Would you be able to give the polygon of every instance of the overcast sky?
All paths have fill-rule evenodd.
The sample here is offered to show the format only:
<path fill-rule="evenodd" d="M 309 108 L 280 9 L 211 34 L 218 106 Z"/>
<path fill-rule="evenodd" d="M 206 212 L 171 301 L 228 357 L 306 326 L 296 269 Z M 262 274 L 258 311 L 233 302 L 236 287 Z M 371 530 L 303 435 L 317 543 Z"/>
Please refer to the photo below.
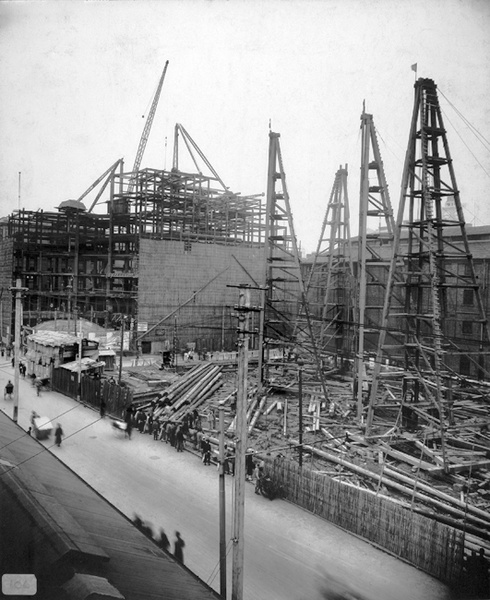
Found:
<path fill-rule="evenodd" d="M 77 198 L 117 159 L 124 156 L 126 170 L 131 170 L 151 102 L 166 60 L 168 70 L 142 167 L 171 168 L 174 123 L 182 123 L 229 188 L 244 195 L 266 191 L 269 120 L 280 140 L 297 237 L 306 251 L 315 250 L 336 170 L 348 163 L 351 230 L 357 231 L 361 140 L 359 130 L 363 99 L 374 117 L 393 204 L 396 208 L 413 104 L 414 73 L 410 65 L 418 63 L 418 77 L 430 77 L 436 82 L 467 222 L 477 225 L 490 224 L 490 155 L 461 116 L 490 141 L 490 2 L 484 0 L 234 0 L 96 1 L 0 1 L 0 217 L 19 208 L 19 178 L 21 208 L 52 210 L 66 199 Z"/>

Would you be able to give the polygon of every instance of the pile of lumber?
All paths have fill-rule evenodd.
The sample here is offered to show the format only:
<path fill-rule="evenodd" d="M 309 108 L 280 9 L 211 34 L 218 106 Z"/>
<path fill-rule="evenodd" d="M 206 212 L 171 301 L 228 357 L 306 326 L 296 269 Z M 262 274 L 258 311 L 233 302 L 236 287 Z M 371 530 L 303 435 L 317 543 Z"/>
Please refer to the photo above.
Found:
<path fill-rule="evenodd" d="M 140 410 L 154 409 L 152 416 L 156 419 L 163 417 L 173 422 L 179 422 L 187 412 L 197 409 L 212 396 L 222 385 L 222 367 L 211 363 L 197 365 L 163 391 L 155 401 L 138 406 Z"/>

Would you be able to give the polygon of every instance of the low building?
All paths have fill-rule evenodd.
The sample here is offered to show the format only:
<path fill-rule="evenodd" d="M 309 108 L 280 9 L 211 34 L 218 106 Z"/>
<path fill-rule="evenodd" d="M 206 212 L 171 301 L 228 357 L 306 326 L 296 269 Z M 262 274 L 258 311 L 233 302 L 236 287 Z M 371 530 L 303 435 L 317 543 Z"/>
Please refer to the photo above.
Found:
<path fill-rule="evenodd" d="M 53 370 L 73 361 L 77 358 L 79 352 L 80 338 L 63 332 L 43 331 L 27 335 L 25 353 L 21 360 L 26 364 L 28 376 L 34 376 L 39 379 L 52 379 L 53 375 Z M 82 339 L 82 360 L 91 359 L 95 363 L 98 356 L 98 344 L 95 340 Z"/>

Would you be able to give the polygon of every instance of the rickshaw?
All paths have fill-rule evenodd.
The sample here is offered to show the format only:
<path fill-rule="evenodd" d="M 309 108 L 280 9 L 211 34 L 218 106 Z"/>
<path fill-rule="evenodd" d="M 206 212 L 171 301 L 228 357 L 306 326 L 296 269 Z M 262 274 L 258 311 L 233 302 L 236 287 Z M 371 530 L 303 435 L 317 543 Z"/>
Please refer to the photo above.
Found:
<path fill-rule="evenodd" d="M 49 418 L 38 415 L 34 410 L 31 415 L 31 419 L 32 431 L 37 440 L 43 440 L 48 439 L 52 431 L 53 426 Z"/>

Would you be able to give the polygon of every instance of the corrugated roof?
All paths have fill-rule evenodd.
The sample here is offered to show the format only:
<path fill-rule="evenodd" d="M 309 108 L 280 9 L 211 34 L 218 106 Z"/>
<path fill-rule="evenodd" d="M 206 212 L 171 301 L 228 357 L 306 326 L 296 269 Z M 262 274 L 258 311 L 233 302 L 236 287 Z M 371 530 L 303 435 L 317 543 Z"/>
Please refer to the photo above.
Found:
<path fill-rule="evenodd" d="M 0 463 L 0 489 L 4 484 L 4 472 L 9 471 L 7 476 L 19 482 L 19 493 L 21 493 L 22 475 L 41 482 L 45 494 L 49 494 L 65 513 L 67 523 L 72 518 L 83 531 L 83 537 L 76 527 L 64 532 L 68 543 L 85 548 L 89 539 L 92 544 L 91 553 L 98 549 L 109 557 L 108 561 L 101 561 L 95 574 L 106 579 L 128 600 L 154 600 L 159 597 L 168 600 L 219 600 L 220 596 L 183 565 L 179 563 L 169 554 L 162 550 L 135 527 L 130 520 L 104 499 L 36 440 L 27 434 L 6 415 L 0 411 L 0 458 L 18 466 L 12 469 Z"/>

